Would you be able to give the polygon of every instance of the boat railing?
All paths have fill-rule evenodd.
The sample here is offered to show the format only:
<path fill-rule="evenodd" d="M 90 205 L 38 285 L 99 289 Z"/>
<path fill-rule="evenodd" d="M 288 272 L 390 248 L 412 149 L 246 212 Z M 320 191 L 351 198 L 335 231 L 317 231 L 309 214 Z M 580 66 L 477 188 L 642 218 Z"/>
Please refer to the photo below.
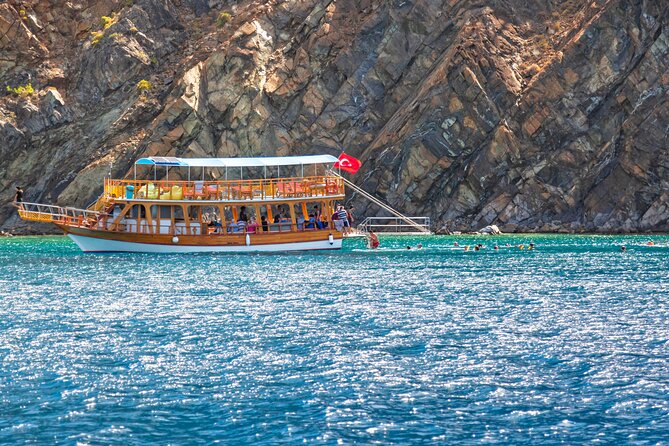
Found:
<path fill-rule="evenodd" d="M 367 217 L 357 226 L 357 230 L 366 234 L 371 231 L 380 232 L 398 235 L 413 235 L 429 233 L 431 224 L 429 217 L 407 217 L 403 218 L 397 217 Z M 414 224 L 407 223 L 405 219 L 411 220 Z"/>
<path fill-rule="evenodd" d="M 102 217 L 106 215 L 105 213 L 92 210 L 81 209 L 69 207 L 64 207 L 35 203 L 25 202 L 17 203 L 19 216 L 25 220 L 48 223 L 64 224 L 69 226 L 88 227 L 92 226 Z"/>
<path fill-rule="evenodd" d="M 338 196 L 344 195 L 344 182 L 341 178 L 329 176 L 310 176 L 306 177 L 242 180 L 222 180 L 218 181 L 208 180 L 191 181 L 175 180 L 127 180 L 105 179 L 104 196 L 108 198 L 127 199 L 170 200 L 256 201 L 292 198 L 312 198 Z"/>
<path fill-rule="evenodd" d="M 163 222 L 150 221 L 145 219 L 125 218 L 115 224 L 111 219 L 101 218 L 93 225 L 87 227 L 110 232 L 153 235 L 185 235 L 230 236 L 251 234 L 260 235 L 267 234 L 322 231 L 329 230 L 325 228 L 309 227 L 304 223 L 283 222 L 277 223 L 268 223 L 265 231 L 261 225 L 251 228 L 233 222 L 223 223 L 217 226 L 197 221 L 191 221 L 187 223 L 185 221 Z"/>

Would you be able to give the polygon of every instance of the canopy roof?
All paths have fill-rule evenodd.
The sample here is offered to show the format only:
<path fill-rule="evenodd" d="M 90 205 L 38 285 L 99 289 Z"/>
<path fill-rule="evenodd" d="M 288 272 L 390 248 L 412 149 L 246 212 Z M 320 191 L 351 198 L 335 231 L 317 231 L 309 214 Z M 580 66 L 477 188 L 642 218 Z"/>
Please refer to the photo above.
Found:
<path fill-rule="evenodd" d="M 339 159 L 331 155 L 310 155 L 308 156 L 270 157 L 238 158 L 187 158 L 165 157 L 154 157 L 142 158 L 136 161 L 135 165 L 173 166 L 178 167 L 254 167 L 273 166 L 296 165 L 321 164 L 330 164 L 334 163 Z"/>

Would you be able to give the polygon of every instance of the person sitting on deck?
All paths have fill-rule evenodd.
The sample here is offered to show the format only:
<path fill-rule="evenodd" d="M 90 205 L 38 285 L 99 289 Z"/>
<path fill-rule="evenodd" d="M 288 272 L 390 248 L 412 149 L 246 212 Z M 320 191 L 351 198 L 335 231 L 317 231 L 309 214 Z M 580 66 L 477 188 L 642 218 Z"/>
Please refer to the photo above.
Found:
<path fill-rule="evenodd" d="M 314 215 L 315 214 L 310 214 L 305 226 L 306 229 L 315 229 L 316 227 L 316 219 Z"/>
<path fill-rule="evenodd" d="M 264 216 L 261 216 L 261 224 L 263 232 L 268 232 L 269 230 L 269 225 L 266 216 L 262 215 Z"/>
<path fill-rule="evenodd" d="M 214 231 L 216 234 L 220 234 L 222 230 L 222 224 L 220 218 L 216 217 L 213 221 Z"/>
<path fill-rule="evenodd" d="M 259 227 L 258 223 L 256 221 L 255 217 L 251 217 L 248 224 L 246 228 L 247 233 L 251 233 L 254 234 L 257 232 L 257 228 Z"/>

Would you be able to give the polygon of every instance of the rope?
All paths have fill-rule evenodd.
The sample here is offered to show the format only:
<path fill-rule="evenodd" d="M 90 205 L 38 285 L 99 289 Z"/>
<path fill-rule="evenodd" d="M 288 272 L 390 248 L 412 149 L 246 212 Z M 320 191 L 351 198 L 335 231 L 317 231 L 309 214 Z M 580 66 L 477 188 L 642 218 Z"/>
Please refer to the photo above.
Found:
<path fill-rule="evenodd" d="M 392 208 L 373 196 L 342 176 L 331 170 L 331 174 L 340 178 L 350 187 L 373 203 L 389 212 L 420 231 L 421 232 L 426 234 L 430 234 L 430 231 L 424 227 L 398 211 Z"/>

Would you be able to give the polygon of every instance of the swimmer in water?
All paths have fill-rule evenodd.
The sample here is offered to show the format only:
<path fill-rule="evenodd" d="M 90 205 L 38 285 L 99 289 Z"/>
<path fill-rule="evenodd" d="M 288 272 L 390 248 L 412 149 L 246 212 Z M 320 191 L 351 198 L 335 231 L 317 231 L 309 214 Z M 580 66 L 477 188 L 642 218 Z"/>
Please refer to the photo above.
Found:
<path fill-rule="evenodd" d="M 646 244 L 649 246 L 654 246 L 654 242 L 652 241 L 650 241 Z"/>
<path fill-rule="evenodd" d="M 407 250 L 411 250 L 411 246 L 407 246 L 406 248 Z"/>
<path fill-rule="evenodd" d="M 479 251 L 480 249 L 479 245 L 475 245 L 474 249 L 475 251 Z"/>
<path fill-rule="evenodd" d="M 529 250 L 533 250 L 535 246 L 534 243 L 530 243 L 529 246 L 528 250 L 529 248 Z"/>
<path fill-rule="evenodd" d="M 467 245 L 465 245 L 464 248 L 465 251 L 469 251 L 469 246 Z"/>
<path fill-rule="evenodd" d="M 423 248 L 423 245 L 420 243 L 418 243 L 415 249 L 418 249 L 419 250 Z"/>
<path fill-rule="evenodd" d="M 459 243 L 458 242 L 454 242 L 454 247 L 459 247 Z"/>
<path fill-rule="evenodd" d="M 621 252 L 626 252 L 627 250 L 626 246 L 622 245 L 624 246 L 621 246 Z"/>
<path fill-rule="evenodd" d="M 496 244 L 493 249 L 496 251 L 500 250 L 499 249 L 499 248 Z"/>

